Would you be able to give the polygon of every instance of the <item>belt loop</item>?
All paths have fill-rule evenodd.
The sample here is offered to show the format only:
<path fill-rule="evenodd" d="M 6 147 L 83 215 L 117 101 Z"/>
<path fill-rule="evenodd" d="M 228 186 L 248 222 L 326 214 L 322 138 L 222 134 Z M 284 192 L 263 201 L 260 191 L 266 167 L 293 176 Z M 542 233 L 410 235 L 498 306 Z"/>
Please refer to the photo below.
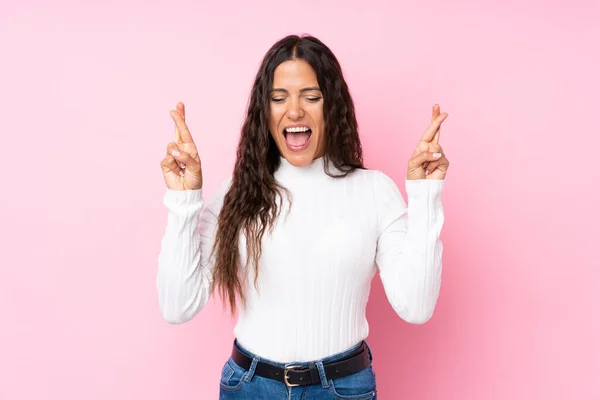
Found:
<path fill-rule="evenodd" d="M 244 378 L 246 382 L 250 382 L 252 379 L 255 373 L 256 367 L 259 361 L 260 361 L 260 357 L 256 356 L 254 356 L 250 367 L 247 373 L 245 378 Z"/>
<path fill-rule="evenodd" d="M 315 364 L 319 373 L 319 375 L 321 380 L 321 384 L 323 388 L 327 388 L 329 387 L 329 383 L 326 376 L 323 363 L 322 361 L 316 361 Z"/>
<path fill-rule="evenodd" d="M 321 380 L 321 376 L 315 362 L 311 362 L 309 365 L 309 369 L 310 379 L 311 383 L 316 383 Z"/>
<path fill-rule="evenodd" d="M 372 351 L 370 347 L 366 341 L 363 341 L 363 342 L 365 345 L 368 352 L 370 361 L 372 362 L 373 358 L 373 356 Z"/>

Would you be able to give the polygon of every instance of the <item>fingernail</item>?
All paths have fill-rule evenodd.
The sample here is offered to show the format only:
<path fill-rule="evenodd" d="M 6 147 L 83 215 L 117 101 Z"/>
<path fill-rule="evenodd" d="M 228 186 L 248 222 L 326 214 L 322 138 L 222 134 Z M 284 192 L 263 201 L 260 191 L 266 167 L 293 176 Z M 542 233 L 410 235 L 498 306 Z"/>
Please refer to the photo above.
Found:
<path fill-rule="evenodd" d="M 182 171 L 181 170 L 179 174 L 181 174 L 179 175 L 183 177 L 184 176 L 184 172 Z"/>
<path fill-rule="evenodd" d="M 437 158 L 441 157 L 441 153 L 433 153 L 433 157 Z"/>
<path fill-rule="evenodd" d="M 185 164 L 181 163 L 179 163 L 180 168 L 184 169 L 186 167 Z"/>
<path fill-rule="evenodd" d="M 177 150 L 173 150 L 172 153 L 173 156 L 176 157 L 180 156 L 180 152 Z"/>

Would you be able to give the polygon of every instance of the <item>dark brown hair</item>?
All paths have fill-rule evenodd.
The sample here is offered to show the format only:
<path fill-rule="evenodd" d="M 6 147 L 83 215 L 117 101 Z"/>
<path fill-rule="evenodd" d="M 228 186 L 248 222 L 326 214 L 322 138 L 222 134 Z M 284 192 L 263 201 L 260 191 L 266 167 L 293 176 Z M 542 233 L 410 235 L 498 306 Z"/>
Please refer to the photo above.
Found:
<path fill-rule="evenodd" d="M 324 108 L 325 172 L 332 176 L 328 168 L 331 162 L 342 174 L 334 177 L 343 177 L 357 169 L 364 169 L 354 105 L 338 61 L 330 49 L 315 37 L 291 35 L 280 40 L 271 47 L 264 57 L 254 81 L 237 151 L 237 157 L 230 187 L 224 198 L 218 221 L 217 232 L 213 250 L 216 254 L 213 276 L 213 286 L 218 288 L 224 301 L 229 303 L 233 315 L 236 310 L 236 298 L 240 299 L 244 306 L 246 299 L 243 290 L 239 259 L 239 234 L 246 235 L 247 265 L 251 258 L 255 268 L 255 287 L 258 274 L 258 263 L 261 253 L 261 240 L 266 229 L 271 229 L 280 211 L 277 200 L 285 189 L 276 182 L 273 175 L 280 163 L 280 153 L 274 140 L 269 132 L 270 98 L 275 68 L 287 60 L 304 59 L 315 71 L 319 86 L 323 94 Z"/>

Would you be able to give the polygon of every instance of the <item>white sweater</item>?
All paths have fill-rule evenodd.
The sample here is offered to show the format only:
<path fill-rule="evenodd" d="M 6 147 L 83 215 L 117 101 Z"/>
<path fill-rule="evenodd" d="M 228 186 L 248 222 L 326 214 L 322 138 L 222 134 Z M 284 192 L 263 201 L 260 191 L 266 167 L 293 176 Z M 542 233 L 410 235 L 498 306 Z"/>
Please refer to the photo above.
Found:
<path fill-rule="evenodd" d="M 305 167 L 296 168 L 283 157 L 274 177 L 293 195 L 291 208 L 283 200 L 282 211 L 272 234 L 265 232 L 259 266 L 258 293 L 254 285 L 254 267 L 250 270 L 245 287 L 248 302 L 247 309 L 240 309 L 234 333 L 241 345 L 264 358 L 280 362 L 317 360 L 345 350 L 366 338 L 369 332 L 366 310 L 371 281 L 378 267 L 388 300 L 398 315 L 409 323 L 422 324 L 432 316 L 440 289 L 443 251 L 440 235 L 444 220 L 441 199 L 444 180 L 405 180 L 409 208 L 395 184 L 385 173 L 374 170 L 358 170 L 344 178 L 331 178 L 325 174 L 323 157 Z M 214 258 L 208 259 L 216 232 L 217 218 L 231 180 L 227 180 L 214 195 L 205 208 L 201 190 L 177 191 L 167 189 L 164 199 L 168 212 L 167 224 L 158 261 L 157 289 L 160 308 L 164 319 L 171 323 L 181 323 L 189 320 L 203 308 L 209 299 Z M 239 245 L 243 266 L 246 258 L 245 238 L 242 234 Z"/>

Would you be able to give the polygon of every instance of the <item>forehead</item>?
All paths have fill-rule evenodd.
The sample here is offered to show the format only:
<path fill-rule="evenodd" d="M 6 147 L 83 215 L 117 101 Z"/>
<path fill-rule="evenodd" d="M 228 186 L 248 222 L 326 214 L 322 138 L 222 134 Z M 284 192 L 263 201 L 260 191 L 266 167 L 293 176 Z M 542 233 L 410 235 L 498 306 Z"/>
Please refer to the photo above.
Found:
<path fill-rule="evenodd" d="M 305 61 L 301 59 L 296 60 L 289 60 L 282 63 L 275 69 L 274 73 L 273 88 L 293 88 L 295 87 L 300 88 L 306 86 L 318 86 L 318 82 L 316 74 L 312 67 Z"/>

